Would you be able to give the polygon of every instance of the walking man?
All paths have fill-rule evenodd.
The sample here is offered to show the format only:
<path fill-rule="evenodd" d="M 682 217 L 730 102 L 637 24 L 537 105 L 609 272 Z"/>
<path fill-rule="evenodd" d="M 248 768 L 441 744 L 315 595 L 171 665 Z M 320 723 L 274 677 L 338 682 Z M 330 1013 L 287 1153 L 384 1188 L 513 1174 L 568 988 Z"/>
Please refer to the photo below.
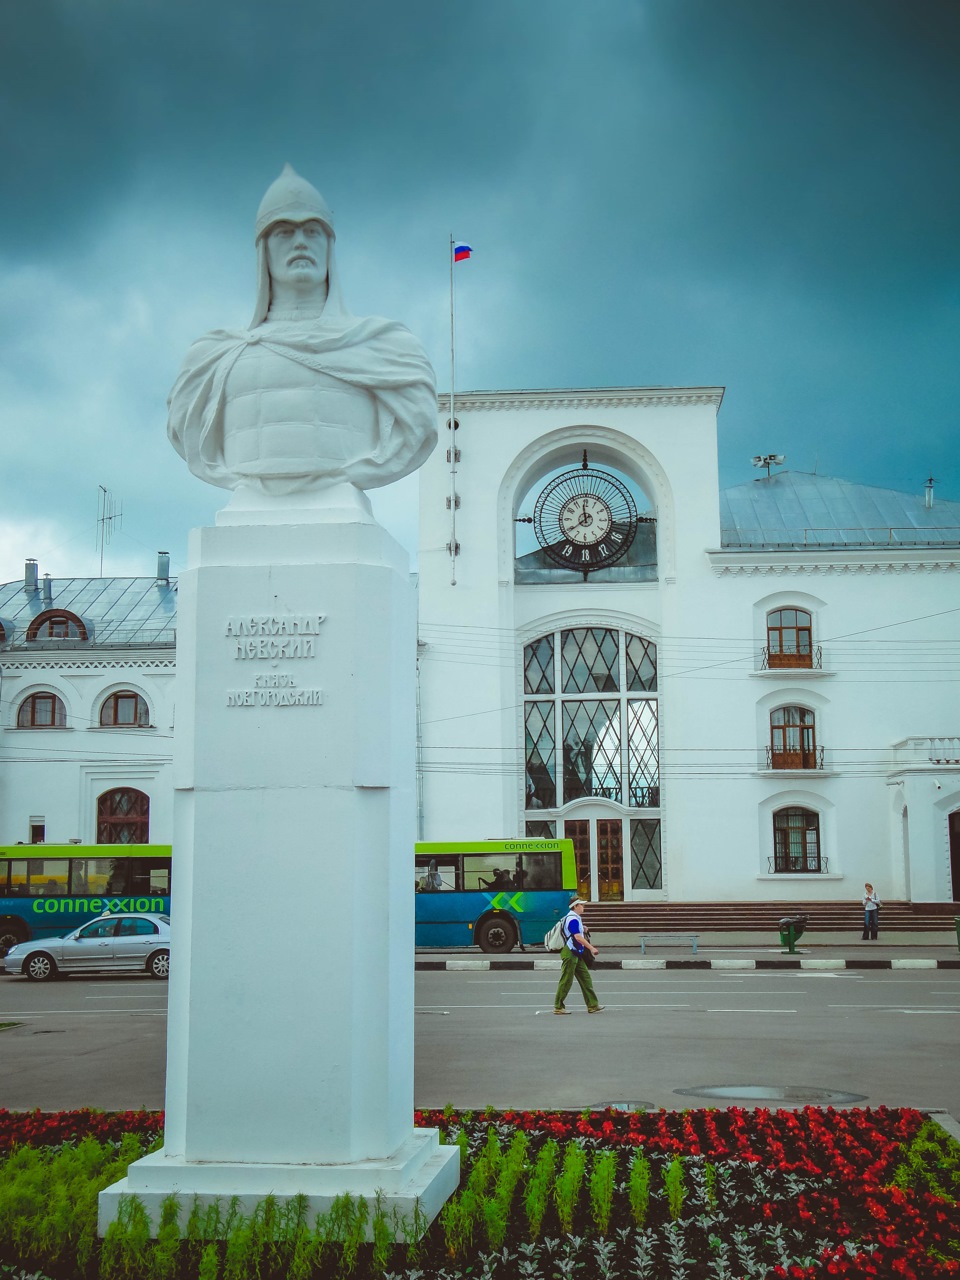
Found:
<path fill-rule="evenodd" d="M 564 945 L 561 955 L 561 975 L 555 998 L 554 1013 L 560 1015 L 570 1014 L 563 1005 L 576 977 L 589 1013 L 599 1013 L 605 1007 L 599 1004 L 593 985 L 591 974 L 584 957 L 587 951 L 595 957 L 597 950 L 585 936 L 581 920 L 586 903 L 577 897 L 570 905 L 569 911 L 562 923 Z"/>

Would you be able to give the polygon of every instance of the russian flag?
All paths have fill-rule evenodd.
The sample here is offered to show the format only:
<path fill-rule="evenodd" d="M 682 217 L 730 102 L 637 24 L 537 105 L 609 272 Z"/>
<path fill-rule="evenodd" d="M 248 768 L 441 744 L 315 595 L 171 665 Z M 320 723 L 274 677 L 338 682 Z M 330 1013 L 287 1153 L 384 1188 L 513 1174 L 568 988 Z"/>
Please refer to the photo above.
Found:
<path fill-rule="evenodd" d="M 472 253 L 472 247 L 466 244 L 458 242 L 454 244 L 454 261 L 459 262 L 470 258 Z"/>

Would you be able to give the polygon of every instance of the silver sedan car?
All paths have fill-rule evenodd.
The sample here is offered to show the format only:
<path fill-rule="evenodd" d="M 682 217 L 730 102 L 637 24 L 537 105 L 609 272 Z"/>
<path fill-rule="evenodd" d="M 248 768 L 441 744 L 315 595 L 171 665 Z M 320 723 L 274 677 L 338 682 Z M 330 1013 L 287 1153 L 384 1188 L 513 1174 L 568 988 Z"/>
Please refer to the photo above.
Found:
<path fill-rule="evenodd" d="M 43 981 L 67 974 L 100 971 L 143 972 L 157 979 L 167 979 L 169 975 L 170 953 L 169 949 L 170 923 L 168 915 L 105 913 L 63 937 L 49 938 L 16 944 L 9 949 L 1 962 L 7 975 L 24 975 L 30 980 Z"/>

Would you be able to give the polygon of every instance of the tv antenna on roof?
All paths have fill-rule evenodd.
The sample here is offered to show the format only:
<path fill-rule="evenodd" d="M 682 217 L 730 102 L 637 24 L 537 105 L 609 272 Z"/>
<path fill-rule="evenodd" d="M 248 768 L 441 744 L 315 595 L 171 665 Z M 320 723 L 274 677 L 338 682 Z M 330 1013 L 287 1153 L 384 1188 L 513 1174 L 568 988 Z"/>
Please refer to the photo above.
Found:
<path fill-rule="evenodd" d="M 100 577 L 103 573 L 104 546 L 111 542 L 115 525 L 118 529 L 122 524 L 122 503 L 118 503 L 114 495 L 100 484 L 98 496 L 97 542 L 100 558 Z"/>
<path fill-rule="evenodd" d="M 785 461 L 785 456 L 779 454 L 754 455 L 752 461 L 753 467 L 766 467 L 767 479 L 770 475 L 770 469 L 772 465 L 783 465 Z"/>

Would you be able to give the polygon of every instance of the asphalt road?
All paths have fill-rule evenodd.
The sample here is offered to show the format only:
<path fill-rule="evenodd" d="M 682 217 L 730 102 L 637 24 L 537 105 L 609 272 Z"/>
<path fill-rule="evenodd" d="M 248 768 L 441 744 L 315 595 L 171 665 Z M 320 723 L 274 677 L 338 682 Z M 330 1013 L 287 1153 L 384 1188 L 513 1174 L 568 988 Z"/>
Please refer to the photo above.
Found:
<path fill-rule="evenodd" d="M 567 1002 L 574 1016 L 559 1019 L 551 1014 L 556 975 L 550 971 L 419 972 L 417 973 L 415 1101 L 420 1106 L 580 1107 L 629 1102 L 668 1107 L 715 1105 L 788 1105 L 831 1099 L 803 1094 L 805 1090 L 861 1095 L 865 1105 L 909 1105 L 960 1112 L 960 971 L 599 971 L 594 978 L 606 1012 L 588 1017 L 575 988 Z M 0 1108 L 162 1107 L 163 1098 L 166 985 L 134 977 L 78 978 L 42 985 L 0 977 L 0 1021 L 19 1024 L 0 1032 Z M 675 1092 L 707 1084 L 746 1089 L 719 1102 Z M 785 1101 L 753 1095 L 754 1088 L 794 1088 L 801 1092 Z"/>

